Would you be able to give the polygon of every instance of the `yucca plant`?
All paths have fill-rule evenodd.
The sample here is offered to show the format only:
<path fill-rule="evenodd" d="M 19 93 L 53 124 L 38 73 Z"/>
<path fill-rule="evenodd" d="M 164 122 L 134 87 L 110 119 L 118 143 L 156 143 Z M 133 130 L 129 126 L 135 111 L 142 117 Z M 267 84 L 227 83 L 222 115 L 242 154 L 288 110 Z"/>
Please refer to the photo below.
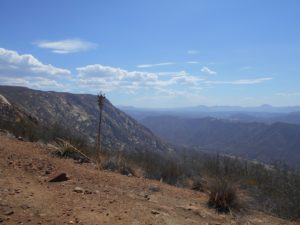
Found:
<path fill-rule="evenodd" d="M 102 114 L 105 101 L 105 99 L 106 99 L 104 94 L 100 93 L 97 97 L 98 104 L 100 113 L 99 114 L 99 118 L 98 131 L 96 141 L 96 154 L 98 167 L 100 170 L 100 163 L 101 145 L 101 134 L 102 118 Z"/>
<path fill-rule="evenodd" d="M 60 138 L 56 138 L 55 142 L 53 144 L 49 145 L 48 144 L 48 149 L 50 150 L 52 154 L 60 157 L 64 157 L 68 158 L 79 159 L 82 161 L 92 161 L 90 158 L 81 151 L 75 147 L 69 142 L 65 140 Z"/>

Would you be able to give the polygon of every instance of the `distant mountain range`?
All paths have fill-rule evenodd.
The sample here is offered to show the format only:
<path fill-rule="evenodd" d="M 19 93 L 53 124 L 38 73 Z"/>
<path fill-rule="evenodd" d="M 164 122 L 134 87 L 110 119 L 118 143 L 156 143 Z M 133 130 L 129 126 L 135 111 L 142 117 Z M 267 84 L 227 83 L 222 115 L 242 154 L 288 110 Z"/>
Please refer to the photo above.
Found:
<path fill-rule="evenodd" d="M 176 116 L 184 118 L 197 118 L 212 117 L 244 122 L 254 122 L 271 123 L 280 122 L 289 123 L 300 124 L 300 106 L 282 107 L 275 107 L 268 105 L 263 105 L 258 107 L 249 107 L 227 106 L 215 106 L 211 107 L 205 106 L 201 106 L 182 108 L 160 109 L 151 109 L 120 106 L 123 111 L 130 115 L 137 120 L 141 120 L 150 116 L 166 116 L 164 115 Z"/>
<path fill-rule="evenodd" d="M 147 112 L 145 111 L 167 112 L 254 112 L 275 113 L 287 113 L 291 112 L 300 111 L 300 106 L 290 106 L 282 107 L 274 106 L 267 104 L 262 104 L 264 105 L 250 107 L 234 106 L 207 106 L 203 105 L 187 107 L 169 108 L 139 108 L 131 106 L 119 106 L 117 107 L 125 111 L 140 111 Z"/>
<path fill-rule="evenodd" d="M 283 109 L 270 110 L 271 106 L 263 106 L 258 108 L 269 108 L 268 112 L 254 110 L 250 112 L 224 110 L 218 111 L 217 109 L 206 111 L 180 110 L 175 111 L 159 110 L 151 110 L 122 107 L 125 113 L 115 107 L 107 100 L 104 107 L 103 127 L 102 131 L 103 135 L 102 142 L 107 149 L 125 151 L 154 151 L 162 153 L 173 151 L 171 147 L 176 145 L 208 152 L 218 152 L 228 154 L 232 154 L 251 159 L 256 159 L 268 162 L 279 160 L 285 161 L 292 165 L 297 166 L 300 161 L 300 114 L 297 107 L 287 107 Z M 15 124 L 15 129 L 21 129 L 23 124 L 31 128 L 41 125 L 45 127 L 57 124 L 78 134 L 89 138 L 90 143 L 94 142 L 97 129 L 99 111 L 96 96 L 92 95 L 37 91 L 22 87 L 0 86 L 0 125 Z M 197 107 L 202 109 L 208 107 Z M 133 117 L 128 116 L 127 113 Z"/>
<path fill-rule="evenodd" d="M 278 122 L 294 124 L 300 124 L 300 111 L 296 111 L 296 112 L 285 113 L 275 114 L 260 114 L 242 113 L 236 113 L 229 116 L 226 118 L 228 119 L 236 121 L 247 122 L 260 122 L 270 124 Z"/>
<path fill-rule="evenodd" d="M 268 124 L 253 122 L 248 123 L 223 119 L 209 118 L 185 118 L 173 116 L 157 116 L 146 118 L 140 121 L 157 135 L 174 144 L 211 152 L 217 152 L 236 155 L 247 158 L 260 160 L 265 162 L 284 161 L 293 166 L 299 166 L 300 158 L 300 125 L 284 123 L 278 123 Z"/>
<path fill-rule="evenodd" d="M 22 87 L 4 86 L 0 86 L 0 93 L 2 101 L 7 101 L 13 111 L 8 111 L 7 115 L 15 113 L 14 109 L 18 109 L 20 115 L 27 115 L 35 119 L 44 126 L 51 126 L 54 124 L 58 124 L 63 127 L 75 132 L 80 135 L 89 137 L 91 143 L 95 140 L 98 122 L 99 109 L 98 109 L 96 96 L 93 95 L 49 92 L 34 90 Z M 103 119 L 103 125 L 102 130 L 103 136 L 102 140 L 105 147 L 112 150 L 129 151 L 148 151 L 165 152 L 170 150 L 166 144 L 158 138 L 148 129 L 115 107 L 107 99 L 104 106 Z M 8 117 L 1 113 L 0 121 Z"/>

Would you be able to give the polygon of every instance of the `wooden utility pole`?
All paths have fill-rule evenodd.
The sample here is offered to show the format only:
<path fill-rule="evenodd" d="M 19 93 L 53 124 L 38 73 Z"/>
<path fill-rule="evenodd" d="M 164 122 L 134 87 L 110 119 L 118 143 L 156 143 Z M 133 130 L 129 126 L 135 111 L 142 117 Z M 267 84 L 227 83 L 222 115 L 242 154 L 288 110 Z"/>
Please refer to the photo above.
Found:
<path fill-rule="evenodd" d="M 96 144 L 96 153 L 98 157 L 98 161 L 100 159 L 101 147 L 101 133 L 102 117 L 103 110 L 105 99 L 106 99 L 104 94 L 100 93 L 101 94 L 97 95 L 97 99 L 100 112 L 99 117 L 98 131 L 97 135 Z"/>

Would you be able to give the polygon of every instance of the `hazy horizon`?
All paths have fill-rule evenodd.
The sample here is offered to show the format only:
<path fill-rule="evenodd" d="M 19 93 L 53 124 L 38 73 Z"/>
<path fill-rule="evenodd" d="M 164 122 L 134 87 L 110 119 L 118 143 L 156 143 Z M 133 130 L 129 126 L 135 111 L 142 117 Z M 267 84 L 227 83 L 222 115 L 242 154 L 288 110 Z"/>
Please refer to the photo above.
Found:
<path fill-rule="evenodd" d="M 232 107 L 249 108 L 270 107 L 279 108 L 300 107 L 300 105 L 273 105 L 266 103 L 258 105 L 228 105 L 216 105 L 202 104 L 194 105 L 178 106 L 160 107 L 142 106 L 128 105 L 116 104 L 113 102 L 111 103 L 118 107 L 142 109 L 151 110 L 160 109 L 158 110 L 178 109 L 192 108 L 201 107 L 206 107 L 210 108 L 217 107 Z M 4 85 L 0 84 L 0 86 L 16 87 L 27 88 L 34 90 L 40 91 L 53 92 L 61 93 L 80 94 L 87 94 L 96 95 L 100 93 L 94 93 L 82 92 L 78 93 L 70 91 L 56 90 L 45 90 L 37 88 L 33 88 L 25 86 L 11 85 Z M 107 99 L 110 101 L 112 100 L 106 94 Z"/>

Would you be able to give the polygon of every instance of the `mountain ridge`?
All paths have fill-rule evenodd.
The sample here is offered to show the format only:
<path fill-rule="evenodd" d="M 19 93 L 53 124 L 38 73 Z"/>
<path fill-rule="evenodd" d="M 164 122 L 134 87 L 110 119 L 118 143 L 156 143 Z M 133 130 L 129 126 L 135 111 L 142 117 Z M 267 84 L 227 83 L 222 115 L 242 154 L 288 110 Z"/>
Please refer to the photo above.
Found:
<path fill-rule="evenodd" d="M 297 166 L 300 159 L 300 125 L 276 122 L 278 123 L 267 124 L 256 122 L 251 122 L 247 123 L 236 121 L 232 121 L 225 119 L 219 119 L 210 117 L 194 119 L 195 118 L 182 118 L 174 116 L 159 116 L 155 117 L 148 117 L 142 120 L 141 122 L 159 136 L 165 140 L 174 144 L 186 146 L 192 148 L 207 149 L 213 152 L 217 152 L 236 155 L 246 158 L 264 161 L 264 162 L 285 161 L 290 165 Z"/>
<path fill-rule="evenodd" d="M 257 110 L 248 111 L 244 111 L 248 109 L 241 107 L 239 109 L 234 111 L 232 108 L 225 107 L 217 108 L 202 106 L 206 109 L 204 110 L 190 110 L 188 108 L 166 109 L 151 109 L 128 107 L 121 107 L 122 110 L 134 118 L 139 121 L 147 117 L 152 116 L 176 116 L 184 118 L 197 118 L 212 117 L 232 120 L 244 122 L 256 122 L 267 123 L 267 124 L 279 122 L 289 123 L 300 124 L 300 107 L 295 106 L 291 107 L 274 107 L 272 111 L 259 111 L 259 107 L 254 108 Z"/>
<path fill-rule="evenodd" d="M 163 112 L 163 111 L 167 112 L 170 111 L 185 112 L 183 111 L 189 112 L 193 112 L 191 111 L 198 112 L 267 112 L 280 113 L 295 112 L 300 111 L 300 106 L 275 106 L 267 104 L 261 104 L 263 105 L 255 106 L 239 106 L 231 105 L 233 106 L 227 105 L 215 105 L 213 106 L 201 105 L 182 107 L 159 108 L 148 108 L 131 106 L 119 105 L 118 107 L 123 110 L 125 111 L 129 110 L 144 111 L 158 111 Z"/>
<path fill-rule="evenodd" d="M 96 96 L 88 94 L 74 94 L 65 92 L 41 91 L 27 88 L 10 86 L 0 86 L 0 94 L 4 96 L 8 101 L 24 111 L 38 119 L 40 123 L 46 126 L 50 126 L 54 124 L 58 124 L 71 130 L 75 131 L 80 135 L 84 135 L 89 138 L 89 142 L 94 142 L 97 130 L 99 110 L 97 104 Z M 151 131 L 123 112 L 116 108 L 106 99 L 103 114 L 103 127 L 102 131 L 103 135 L 102 142 L 105 147 L 112 150 L 122 151 L 126 150 L 141 151 L 149 151 L 165 152 L 171 150 L 166 144 L 154 135 Z"/>

